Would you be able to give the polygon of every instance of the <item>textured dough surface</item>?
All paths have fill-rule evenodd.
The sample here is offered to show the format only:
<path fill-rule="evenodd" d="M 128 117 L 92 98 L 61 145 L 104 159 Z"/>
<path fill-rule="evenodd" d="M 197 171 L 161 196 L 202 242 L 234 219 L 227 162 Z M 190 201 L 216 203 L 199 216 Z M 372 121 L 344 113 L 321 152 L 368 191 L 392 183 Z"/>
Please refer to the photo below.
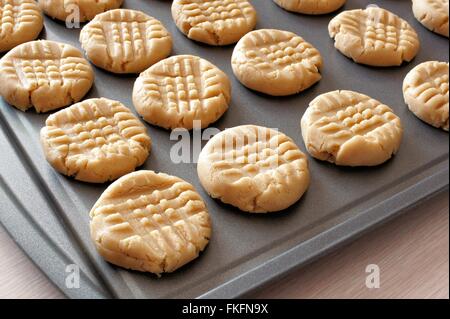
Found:
<path fill-rule="evenodd" d="M 413 0 L 413 11 L 414 15 L 418 21 L 428 29 L 439 34 L 449 37 L 449 0 Z"/>
<path fill-rule="evenodd" d="M 399 117 L 394 114 L 391 108 L 365 95 L 356 92 L 343 90 L 329 92 L 319 96 L 311 102 L 301 121 L 301 126 L 304 142 L 310 154 L 318 159 L 345 166 L 375 166 L 383 163 L 396 154 L 400 146 L 403 135 L 403 128 Z"/>
<path fill-rule="evenodd" d="M 42 13 L 38 5 L 32 0 L 0 0 L 0 52 L 8 51 L 18 45 L 36 39 L 40 33 L 43 27 L 43 18 Z"/>
<path fill-rule="evenodd" d="M 326 14 L 335 11 L 341 7 L 345 4 L 346 0 L 274 0 L 279 6 L 289 11 L 306 14 L 316 15 L 317 14 Z"/>
<path fill-rule="evenodd" d="M 289 137 L 273 129 L 252 125 L 245 125 L 228 129 L 214 136 L 206 145 L 200 155 L 197 168 L 200 181 L 207 192 L 214 198 L 218 198 L 224 203 L 233 205 L 243 211 L 257 213 L 276 212 L 287 208 L 299 200 L 308 188 L 310 179 L 308 164 L 306 157 Z"/>
<path fill-rule="evenodd" d="M 156 64 L 141 74 L 134 85 L 133 100 L 136 110 L 149 123 L 168 129 L 181 128 L 192 129 L 194 120 L 200 121 L 203 129 L 220 118 L 226 111 L 231 98 L 231 84 L 226 74 L 209 62 L 196 56 L 183 55 L 168 58 Z"/>
<path fill-rule="evenodd" d="M 80 34 L 80 41 L 83 48 L 86 52 L 87 57 L 97 66 L 114 73 L 138 73 L 143 71 L 155 63 L 165 58 L 170 55 L 172 48 L 172 37 L 160 21 L 139 11 L 124 9 L 116 9 L 98 15 L 89 23 L 83 28 Z"/>
<path fill-rule="evenodd" d="M 403 91 L 405 102 L 413 113 L 419 118 L 429 124 L 447 131 L 449 130 L 449 63 L 434 61 L 429 61 L 420 64 L 410 71 L 405 78 L 403 84 Z"/>
<path fill-rule="evenodd" d="M 89 63 L 78 49 L 70 45 L 51 41 L 33 41 L 19 45 L 7 53 L 0 61 L 0 93 L 8 103 L 23 111 L 33 107 L 38 112 L 45 112 L 60 108 L 80 101 L 90 89 L 94 80 L 94 73 Z"/>
<path fill-rule="evenodd" d="M 174 0 L 172 6 L 172 16 L 178 28 L 190 39 L 211 45 L 221 46 L 236 43 L 241 37 L 255 28 L 257 20 L 257 14 L 253 6 L 246 0 Z"/>
<path fill-rule="evenodd" d="M 151 140 L 146 131 L 145 127 L 131 111 L 119 102 L 102 98 L 86 100 L 58 112 L 48 117 L 46 125 L 41 131 L 41 143 L 47 160 L 56 170 L 65 175 L 73 177 L 77 180 L 94 183 L 101 183 L 117 179 L 117 178 L 133 171 L 137 167 L 143 164 L 149 154 L 151 146 Z"/>
<path fill-rule="evenodd" d="M 374 66 L 399 66 L 405 61 L 409 62 L 415 57 L 419 50 L 420 44 L 418 36 L 414 29 L 407 22 L 396 15 L 384 9 L 376 7 L 371 7 L 364 10 L 360 9 L 356 10 L 344 11 L 331 20 L 328 27 L 330 37 L 335 39 L 335 46 L 341 53 L 359 63 Z"/>
<path fill-rule="evenodd" d="M 79 14 L 79 22 L 85 22 L 93 19 L 96 15 L 112 9 L 120 8 L 124 0 L 38 0 L 40 6 L 47 15 L 57 20 L 66 21 L 67 17 L 74 18 L 74 8 L 78 8 Z"/>
<path fill-rule="evenodd" d="M 199 253 L 205 249 L 211 235 L 211 227 L 209 215 L 202 199 L 192 185 L 179 178 L 151 171 L 139 171 L 124 176 L 107 188 L 90 212 L 91 221 L 90 226 L 92 238 L 99 253 L 109 262 L 128 269 L 159 274 L 166 272 L 172 272 L 189 262 L 198 257 Z"/>
<path fill-rule="evenodd" d="M 235 47 L 232 58 L 232 65 L 234 73 L 241 83 L 250 89 L 270 95 L 275 96 L 284 96 L 298 93 L 308 88 L 321 79 L 320 70 L 323 63 L 320 52 L 309 43 L 299 36 L 291 32 L 271 29 L 263 29 L 251 32 L 243 37 Z"/>

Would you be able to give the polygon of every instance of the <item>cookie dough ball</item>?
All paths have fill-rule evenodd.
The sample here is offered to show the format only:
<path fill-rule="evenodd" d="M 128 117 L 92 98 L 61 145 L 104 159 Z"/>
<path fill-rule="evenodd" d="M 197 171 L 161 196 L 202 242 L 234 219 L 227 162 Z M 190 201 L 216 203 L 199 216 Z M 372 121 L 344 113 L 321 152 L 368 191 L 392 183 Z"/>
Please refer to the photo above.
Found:
<path fill-rule="evenodd" d="M 218 198 L 223 202 L 234 206 L 245 212 L 258 213 L 274 212 L 283 210 L 289 207 L 301 198 L 309 186 L 310 178 L 307 159 L 291 139 L 282 133 L 272 129 L 253 125 L 246 125 L 228 129 L 214 136 L 206 145 L 200 154 L 197 168 L 200 181 L 207 192 L 214 198 Z"/>
<path fill-rule="evenodd" d="M 286 10 L 298 13 L 314 15 L 325 14 L 330 13 L 337 10 L 345 4 L 346 0 L 274 0 L 275 3 Z"/>
<path fill-rule="evenodd" d="M 401 65 L 404 61 L 409 62 L 416 56 L 420 48 L 420 44 L 418 36 L 414 29 L 407 22 L 396 15 L 384 9 L 377 7 L 370 7 L 364 10 L 359 9 L 355 10 L 344 11 L 331 20 L 328 27 L 330 37 L 335 39 L 335 47 L 344 55 L 354 60 L 355 62 L 372 66 L 384 67 Z"/>
<path fill-rule="evenodd" d="M 131 111 L 119 102 L 102 98 L 86 100 L 53 114 L 46 121 L 46 125 L 40 132 L 41 141 L 46 159 L 57 171 L 65 175 L 73 177 L 77 180 L 94 183 L 101 183 L 114 180 L 121 176 L 131 172 L 137 167 L 142 165 L 148 157 L 151 146 L 151 140 L 146 131 L 145 127 Z"/>
<path fill-rule="evenodd" d="M 311 102 L 301 121 L 301 126 L 303 138 L 308 151 L 314 158 L 344 166 L 375 166 L 383 163 L 396 154 L 400 146 L 403 134 L 403 129 L 399 117 L 394 114 L 391 108 L 365 95 L 356 92 L 343 90 L 330 92 L 319 96 Z"/>
<path fill-rule="evenodd" d="M 20 44 L 37 39 L 43 27 L 43 18 L 41 10 L 34 0 L 0 0 L 0 52 L 4 52 L 9 50 Z"/>
<path fill-rule="evenodd" d="M 236 43 L 241 37 L 255 28 L 257 20 L 257 15 L 253 6 L 246 0 L 174 0 L 172 6 L 172 16 L 178 28 L 189 38 L 193 40 L 211 45 L 220 46 Z"/>
<path fill-rule="evenodd" d="M 194 126 L 194 121 L 200 121 L 202 129 L 216 121 L 227 111 L 231 96 L 231 85 L 227 75 L 214 65 L 207 61 L 196 56 L 182 55 L 168 58 L 156 64 L 141 74 L 135 83 L 133 93 L 133 100 L 136 110 L 148 123 L 168 129 L 183 128 L 191 130 Z"/>
<path fill-rule="evenodd" d="M 124 0 L 69 0 L 71 1 L 63 0 L 38 0 L 40 6 L 45 13 L 52 18 L 62 21 L 66 21 L 67 18 L 79 18 L 79 22 L 85 22 L 93 19 L 96 15 L 112 9 L 120 8 Z"/>
<path fill-rule="evenodd" d="M 80 34 L 80 41 L 83 48 L 86 52 L 88 59 L 101 68 L 114 73 L 140 73 L 152 65 L 165 58 L 170 55 L 172 48 L 172 37 L 160 21 L 139 11 L 124 9 L 113 10 L 97 15 L 91 22 L 84 26 Z"/>
<path fill-rule="evenodd" d="M 410 110 L 419 118 L 425 122 L 438 128 L 441 128 L 447 131 L 449 130 L 449 63 L 434 61 L 429 61 L 420 64 L 411 70 L 404 79 L 403 88 L 404 99 Z"/>
<path fill-rule="evenodd" d="M 413 0 L 413 11 L 414 15 L 418 21 L 428 29 L 436 33 L 440 34 L 444 36 L 449 37 L 449 0 Z"/>
<path fill-rule="evenodd" d="M 174 271 L 198 257 L 200 252 L 204 250 L 208 243 L 211 236 L 211 227 L 210 218 L 204 202 L 192 185 L 177 177 L 151 171 L 140 171 L 126 175 L 109 186 L 96 203 L 90 213 L 91 220 L 90 224 L 91 236 L 100 255 L 110 263 L 129 269 L 157 274 Z"/>
<path fill-rule="evenodd" d="M 45 112 L 61 108 L 81 100 L 90 89 L 94 81 L 94 73 L 89 63 L 78 49 L 68 44 L 50 41 L 31 41 L 18 46 L 7 53 L 0 61 L 0 93 L 8 103 L 23 111 L 33 107 L 38 112 Z"/>
<path fill-rule="evenodd" d="M 318 50 L 299 36 L 291 32 L 278 30 L 266 29 L 251 32 L 242 38 L 236 46 L 233 53 L 232 60 L 232 65 L 234 73 L 240 82 L 245 86 L 253 90 L 274 96 L 284 96 L 296 94 L 310 87 L 321 79 L 320 71 L 323 63 L 322 58 Z"/>

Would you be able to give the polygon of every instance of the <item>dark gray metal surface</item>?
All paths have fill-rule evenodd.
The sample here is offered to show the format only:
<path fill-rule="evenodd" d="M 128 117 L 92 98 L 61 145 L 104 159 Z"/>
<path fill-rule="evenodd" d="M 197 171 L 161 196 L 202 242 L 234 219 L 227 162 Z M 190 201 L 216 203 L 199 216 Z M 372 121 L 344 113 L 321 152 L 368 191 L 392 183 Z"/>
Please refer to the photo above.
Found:
<path fill-rule="evenodd" d="M 268 215 L 252 215 L 238 211 L 209 198 L 199 184 L 195 164 L 172 164 L 169 151 L 176 141 L 170 141 L 169 132 L 147 125 L 153 141 L 153 152 L 142 169 L 150 169 L 178 176 L 194 184 L 206 201 L 213 220 L 213 237 L 206 251 L 195 261 L 176 272 L 158 279 L 152 275 L 123 270 L 106 263 L 97 254 L 89 238 L 88 211 L 107 185 L 92 185 L 75 181 L 60 175 L 47 164 L 40 148 L 38 133 L 48 115 L 31 112 L 23 113 L 0 100 L 0 147 L 0 220 L 12 236 L 48 276 L 70 297 L 100 298 L 112 296 L 126 298 L 218 297 L 225 298 L 241 296 L 321 255 L 448 187 L 449 134 L 426 125 L 409 112 L 403 101 L 401 88 L 404 75 L 416 65 L 427 60 L 448 61 L 448 39 L 429 32 L 414 19 L 409 0 L 347 1 L 344 9 L 361 8 L 373 3 L 390 10 L 410 22 L 420 36 L 422 48 L 415 61 L 397 68 L 373 68 L 355 64 L 335 50 L 327 31 L 328 22 L 335 15 L 317 16 L 296 15 L 282 10 L 270 0 L 252 0 L 259 14 L 258 28 L 275 28 L 289 30 L 299 34 L 319 49 L 324 59 L 323 79 L 315 86 L 298 95 L 285 98 L 274 98 L 251 92 L 239 84 L 232 75 L 230 60 L 233 47 L 217 48 L 194 43 L 180 33 L 172 21 L 170 11 L 171 1 L 151 1 L 125 0 L 125 7 L 141 10 L 161 20 L 174 36 L 174 54 L 195 54 L 212 61 L 229 75 L 233 83 L 233 99 L 230 109 L 215 126 L 221 129 L 242 124 L 256 124 L 276 128 L 293 138 L 304 152 L 299 123 L 309 102 L 319 94 L 336 89 L 350 89 L 369 95 L 391 106 L 404 122 L 405 134 L 400 152 L 394 159 L 377 168 L 342 168 L 310 159 L 312 183 L 303 199 L 286 211 Z M 106 97 L 119 100 L 132 109 L 131 94 L 135 76 L 118 76 L 96 69 L 96 84 L 87 97 Z M 46 18 L 43 38 L 62 41 L 80 47 L 78 40 L 79 30 L 69 30 L 62 24 Z M 82 272 L 80 289 L 68 289 L 65 285 L 65 265 L 77 263 Z"/>

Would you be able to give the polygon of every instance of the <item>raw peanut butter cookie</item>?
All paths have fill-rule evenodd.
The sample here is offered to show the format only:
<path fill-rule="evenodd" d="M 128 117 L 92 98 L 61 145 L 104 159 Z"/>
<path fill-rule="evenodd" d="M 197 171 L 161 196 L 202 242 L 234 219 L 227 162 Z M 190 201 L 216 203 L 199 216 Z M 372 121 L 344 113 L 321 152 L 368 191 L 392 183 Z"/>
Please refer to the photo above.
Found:
<path fill-rule="evenodd" d="M 273 129 L 252 125 L 246 125 L 228 129 L 214 136 L 207 144 L 201 152 L 198 163 L 198 176 L 205 190 L 214 198 L 218 198 L 223 202 L 237 207 L 243 211 L 254 213 L 260 213 L 280 211 L 287 208 L 299 200 L 308 188 L 310 179 L 308 164 L 306 157 L 289 137 Z"/>
<path fill-rule="evenodd" d="M 439 34 L 449 37 L 449 0 L 413 0 L 413 11 L 414 15 L 418 21 L 428 29 Z"/>
<path fill-rule="evenodd" d="M 341 53 L 359 63 L 368 65 L 385 67 L 390 66 L 399 66 L 405 61 L 409 62 L 415 57 L 419 50 L 420 44 L 419 39 L 415 31 L 407 22 L 396 15 L 384 9 L 376 7 L 370 7 L 364 10 L 360 9 L 356 10 L 344 11 L 331 20 L 328 27 L 330 37 L 335 39 L 335 46 Z"/>
<path fill-rule="evenodd" d="M 43 27 L 43 18 L 41 10 L 35 1 L 31 0 L 0 0 L 0 52 L 8 51 L 18 45 L 36 39 L 40 33 Z"/>
<path fill-rule="evenodd" d="M 408 73 L 403 82 L 403 91 L 405 102 L 413 113 L 419 118 L 425 122 L 434 126 L 449 131 L 449 63 L 434 61 L 429 61 L 418 65 Z"/>
<path fill-rule="evenodd" d="M 79 18 L 79 22 L 85 22 L 93 19 L 96 15 L 112 9 L 118 9 L 122 4 L 124 0 L 38 0 L 40 6 L 46 14 L 52 18 L 62 21 L 66 21 L 67 18 L 75 19 Z"/>
<path fill-rule="evenodd" d="M 310 154 L 318 159 L 345 166 L 375 166 L 381 164 L 391 158 L 399 149 L 403 134 L 402 124 L 398 116 L 394 114 L 391 108 L 365 95 L 351 91 L 333 91 L 319 96 L 311 102 L 301 121 L 301 126 L 304 142 Z"/>
<path fill-rule="evenodd" d="M 60 108 L 81 100 L 90 89 L 94 80 L 94 73 L 88 61 L 84 59 L 82 53 L 71 45 L 50 41 L 33 41 L 17 46 L 5 55 L 0 61 L 0 93 L 8 103 L 23 111 L 33 107 L 38 112 L 45 112 Z"/>
<path fill-rule="evenodd" d="M 90 226 L 92 238 L 100 255 L 111 263 L 129 269 L 157 274 L 172 272 L 198 257 L 199 253 L 205 249 L 211 235 L 211 229 L 210 218 L 204 202 L 192 185 L 177 177 L 151 171 L 140 171 L 126 175 L 115 182 L 107 188 L 90 212 L 91 221 Z"/>
<path fill-rule="evenodd" d="M 89 23 L 83 28 L 80 34 L 80 41 L 83 48 L 86 52 L 87 57 L 97 66 L 113 73 L 138 73 L 143 71 L 155 63 L 169 56 L 172 49 L 172 38 L 169 32 L 165 28 L 160 21 L 139 11 L 124 9 L 116 9 L 98 15 Z"/>
<path fill-rule="evenodd" d="M 172 6 L 172 16 L 178 28 L 190 39 L 204 43 L 217 46 L 227 45 L 235 43 L 244 35 L 255 28 L 257 20 L 257 15 L 255 10 L 248 0 L 174 0 Z"/>
<path fill-rule="evenodd" d="M 232 65 L 234 73 L 241 83 L 250 89 L 270 95 L 275 96 L 285 96 L 298 93 L 308 88 L 321 79 L 320 69 L 323 63 L 322 58 L 318 50 L 299 36 L 293 33 L 286 31 L 267 29 L 263 29 L 249 33 L 240 40 L 234 50 L 232 58 Z"/>
<path fill-rule="evenodd" d="M 140 75 L 134 86 L 133 95 L 133 100 L 136 110 L 148 123 L 168 129 L 181 128 L 192 129 L 194 120 L 201 121 L 201 127 L 204 128 L 216 121 L 227 111 L 231 96 L 231 84 L 226 74 L 209 62 L 196 56 L 182 55 L 168 58 L 154 65 Z"/>
<path fill-rule="evenodd" d="M 41 142 L 47 160 L 56 170 L 63 174 L 84 182 L 101 183 L 114 180 L 121 176 L 131 172 L 137 167 L 143 164 L 148 157 L 151 146 L 151 140 L 146 131 L 145 127 L 131 111 L 119 102 L 102 98 L 86 100 L 58 112 L 48 117 L 46 125 L 41 131 Z"/>
<path fill-rule="evenodd" d="M 324 14 L 330 13 L 337 10 L 345 4 L 346 0 L 274 0 L 279 6 L 289 11 L 305 14 L 309 14 L 313 15 Z"/>

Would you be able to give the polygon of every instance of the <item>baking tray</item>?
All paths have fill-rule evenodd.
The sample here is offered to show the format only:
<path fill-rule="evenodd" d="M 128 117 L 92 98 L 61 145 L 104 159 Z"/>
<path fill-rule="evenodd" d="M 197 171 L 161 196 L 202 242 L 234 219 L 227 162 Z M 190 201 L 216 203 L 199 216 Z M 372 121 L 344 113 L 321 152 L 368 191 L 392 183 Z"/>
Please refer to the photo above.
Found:
<path fill-rule="evenodd" d="M 410 1 L 366 1 L 348 0 L 344 9 L 362 8 L 374 3 L 399 15 L 411 23 L 421 37 L 422 49 L 414 61 L 397 68 L 373 68 L 355 64 L 335 50 L 327 31 L 328 22 L 335 15 L 309 16 L 289 13 L 279 8 L 270 0 L 252 0 L 259 14 L 258 28 L 277 28 L 296 32 L 319 49 L 324 59 L 323 79 L 307 91 L 291 97 L 273 98 L 247 90 L 233 78 L 230 62 L 233 47 L 210 47 L 190 41 L 178 31 L 172 20 L 170 11 L 171 1 L 153 1 L 126 0 L 124 7 L 141 10 L 161 20 L 174 36 L 174 54 L 195 54 L 212 61 L 230 76 L 233 86 L 233 98 L 229 111 L 213 126 L 222 129 L 243 124 L 257 124 L 279 129 L 295 140 L 304 152 L 299 122 L 309 102 L 319 94 L 338 89 L 350 89 L 364 93 L 391 106 L 403 121 L 405 132 L 403 144 L 397 156 L 385 164 L 374 168 L 344 168 L 310 159 L 312 178 L 310 189 L 301 200 L 286 211 L 267 215 L 254 215 L 241 212 L 208 197 L 199 183 L 195 164 L 173 164 L 170 159 L 169 150 L 177 141 L 170 140 L 168 131 L 146 125 L 153 140 L 153 151 L 142 169 L 150 169 L 178 176 L 194 184 L 206 201 L 213 222 L 213 237 L 205 252 L 198 259 L 172 274 L 167 274 L 159 278 L 153 275 L 124 270 L 107 263 L 97 254 L 90 239 L 88 212 L 107 185 L 92 185 L 61 176 L 48 165 L 40 148 L 38 133 L 48 114 L 22 113 L 0 100 L 0 114 L 0 179 L 1 221 L 11 235 L 48 277 L 69 297 L 84 298 L 116 297 L 121 298 L 230 298 L 242 296 L 339 246 L 448 187 L 449 181 L 449 134 L 426 125 L 409 112 L 402 99 L 402 81 L 407 72 L 416 65 L 427 60 L 448 61 L 449 40 L 425 29 L 413 17 Z M 103 97 L 119 100 L 132 109 L 131 92 L 136 76 L 122 76 L 95 69 L 96 77 L 95 85 L 86 98 Z M 63 41 L 80 48 L 78 40 L 79 30 L 65 28 L 64 24 L 46 18 L 42 38 Z M 80 267 L 81 278 L 80 289 L 66 288 L 66 266 L 73 263 Z"/>

